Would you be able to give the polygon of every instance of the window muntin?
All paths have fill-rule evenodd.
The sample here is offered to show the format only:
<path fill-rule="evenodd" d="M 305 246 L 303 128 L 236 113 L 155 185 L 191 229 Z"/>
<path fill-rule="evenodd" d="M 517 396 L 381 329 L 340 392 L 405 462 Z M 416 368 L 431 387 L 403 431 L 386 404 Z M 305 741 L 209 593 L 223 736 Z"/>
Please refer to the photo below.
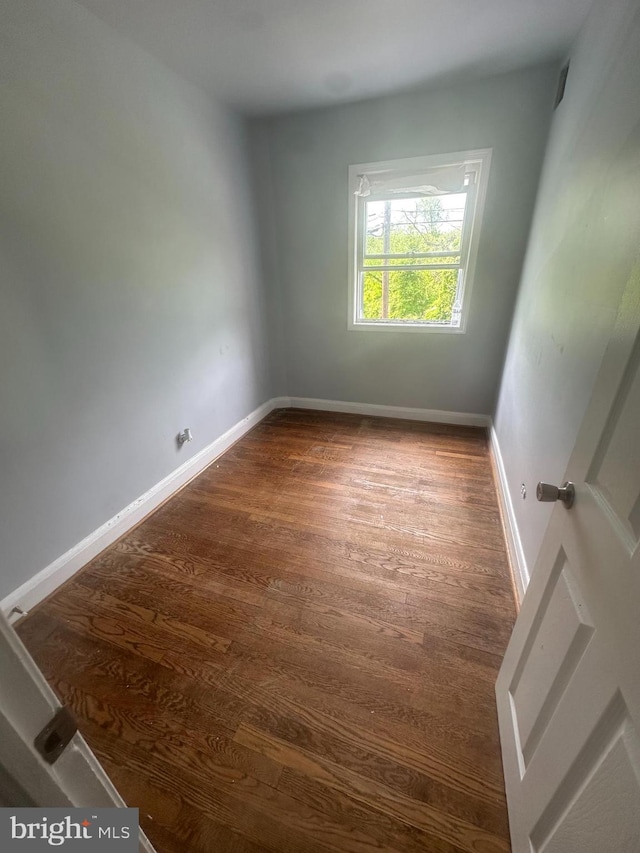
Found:
<path fill-rule="evenodd" d="M 351 274 L 350 327 L 462 331 L 468 300 L 470 272 L 477 248 L 480 210 L 486 184 L 490 151 L 462 154 L 460 160 L 433 158 L 351 167 L 353 253 Z"/>

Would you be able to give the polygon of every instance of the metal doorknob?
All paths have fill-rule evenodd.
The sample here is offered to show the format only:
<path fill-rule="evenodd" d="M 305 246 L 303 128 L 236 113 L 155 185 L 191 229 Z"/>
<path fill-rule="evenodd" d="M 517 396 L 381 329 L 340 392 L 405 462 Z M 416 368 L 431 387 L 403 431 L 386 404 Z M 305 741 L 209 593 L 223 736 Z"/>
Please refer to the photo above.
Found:
<path fill-rule="evenodd" d="M 575 499 L 575 488 L 574 484 L 570 482 L 566 482 L 560 487 L 555 486 L 547 483 L 539 482 L 537 486 L 536 493 L 537 500 L 541 502 L 554 502 L 559 500 L 564 504 L 565 508 L 569 509 L 573 506 Z"/>

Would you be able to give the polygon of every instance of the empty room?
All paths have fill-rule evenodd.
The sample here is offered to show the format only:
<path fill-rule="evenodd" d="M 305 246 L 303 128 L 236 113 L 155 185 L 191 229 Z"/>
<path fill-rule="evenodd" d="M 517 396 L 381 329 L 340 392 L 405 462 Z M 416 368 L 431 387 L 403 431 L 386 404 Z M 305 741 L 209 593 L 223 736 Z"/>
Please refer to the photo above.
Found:
<path fill-rule="evenodd" d="M 640 0 L 487 0 L 483 3 L 368 0 L 0 0 L 0 848 L 217 853 L 639 853 L 640 841 L 640 278 Z"/>

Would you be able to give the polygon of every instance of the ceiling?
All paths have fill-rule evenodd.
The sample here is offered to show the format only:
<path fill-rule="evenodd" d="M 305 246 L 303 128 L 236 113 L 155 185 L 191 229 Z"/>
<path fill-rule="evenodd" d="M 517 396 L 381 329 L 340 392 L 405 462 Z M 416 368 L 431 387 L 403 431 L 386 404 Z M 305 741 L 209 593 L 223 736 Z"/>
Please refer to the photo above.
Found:
<path fill-rule="evenodd" d="M 78 0 L 83 5 L 122 34 L 136 42 L 180 74 L 244 112 L 262 114 L 344 102 L 436 82 L 442 78 L 505 71 L 561 56 L 568 49 L 593 0 Z"/>

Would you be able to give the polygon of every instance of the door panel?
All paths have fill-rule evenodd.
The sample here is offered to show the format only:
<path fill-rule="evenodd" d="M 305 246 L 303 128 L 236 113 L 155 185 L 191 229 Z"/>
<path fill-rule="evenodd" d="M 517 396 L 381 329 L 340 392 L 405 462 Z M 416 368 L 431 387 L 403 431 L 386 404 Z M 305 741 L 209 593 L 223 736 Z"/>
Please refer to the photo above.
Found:
<path fill-rule="evenodd" d="M 533 628 L 510 687 L 510 692 L 520 755 L 520 767 L 522 776 L 590 640 L 594 630 L 588 609 L 571 574 L 564 551 L 561 549 L 556 560 Z"/>
<path fill-rule="evenodd" d="M 602 853 L 606 851 L 620 851 L 624 853 L 637 853 L 640 836 L 640 780 L 637 772 L 640 765 L 640 743 L 622 698 L 618 692 L 557 792 L 555 798 L 538 820 L 531 833 L 531 849 L 537 853 L 567 853 L 574 850 L 584 853 Z"/>

